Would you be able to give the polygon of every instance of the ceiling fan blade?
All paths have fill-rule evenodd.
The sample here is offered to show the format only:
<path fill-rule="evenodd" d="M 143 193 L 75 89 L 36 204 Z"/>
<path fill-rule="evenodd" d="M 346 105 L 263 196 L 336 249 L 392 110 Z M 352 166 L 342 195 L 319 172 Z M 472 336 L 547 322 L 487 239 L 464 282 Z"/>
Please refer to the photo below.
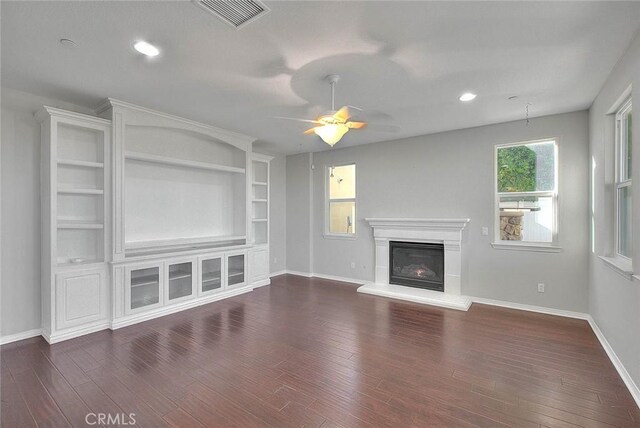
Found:
<path fill-rule="evenodd" d="M 360 129 L 368 125 L 366 122 L 350 121 L 349 120 L 346 124 L 349 128 L 354 129 Z"/>
<path fill-rule="evenodd" d="M 333 116 L 336 120 L 343 123 L 347 121 L 350 117 L 349 111 L 347 106 L 344 106 L 338 110 Z"/>
<path fill-rule="evenodd" d="M 316 120 L 302 119 L 298 118 L 284 117 L 273 117 L 276 119 L 280 119 L 296 121 L 301 122 L 310 123 L 319 124 L 321 123 Z"/>
<path fill-rule="evenodd" d="M 303 134 L 306 135 L 314 134 L 317 127 L 313 127 L 315 128 L 311 128 L 305 131 Z"/>

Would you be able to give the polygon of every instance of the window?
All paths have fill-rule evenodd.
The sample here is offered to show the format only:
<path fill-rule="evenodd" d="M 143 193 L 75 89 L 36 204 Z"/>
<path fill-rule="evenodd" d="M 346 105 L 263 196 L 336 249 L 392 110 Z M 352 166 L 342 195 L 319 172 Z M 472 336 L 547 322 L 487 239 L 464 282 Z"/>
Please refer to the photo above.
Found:
<path fill-rule="evenodd" d="M 347 164 L 349 165 L 333 166 L 328 167 L 326 171 L 326 195 L 327 199 L 326 204 L 326 216 L 325 235 L 350 236 L 355 236 L 356 230 L 356 224 L 355 220 L 356 210 L 356 168 L 355 164 Z"/>
<path fill-rule="evenodd" d="M 555 139 L 543 140 L 496 146 L 496 241 L 516 245 L 531 243 L 537 246 L 555 244 L 557 240 L 557 145 Z"/>
<path fill-rule="evenodd" d="M 616 197 L 616 255 L 631 259 L 632 243 L 632 228 L 631 224 L 632 218 L 632 202 L 631 197 L 632 179 L 632 109 L 631 98 L 623 104 L 616 114 Z"/>

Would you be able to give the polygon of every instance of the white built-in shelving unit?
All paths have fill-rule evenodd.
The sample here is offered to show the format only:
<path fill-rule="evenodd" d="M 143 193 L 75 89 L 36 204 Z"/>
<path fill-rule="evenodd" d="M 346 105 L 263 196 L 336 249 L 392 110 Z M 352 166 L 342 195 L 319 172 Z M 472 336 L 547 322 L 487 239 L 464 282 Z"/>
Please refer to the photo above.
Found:
<path fill-rule="evenodd" d="M 104 195 L 109 192 L 110 121 L 98 118 L 49 107 L 44 107 L 36 116 L 41 123 L 42 139 L 42 228 L 43 232 L 42 257 L 42 326 L 45 337 L 64 336 L 66 330 L 105 328 L 108 316 L 107 311 L 108 306 L 107 259 L 109 252 L 108 228 L 109 215 Z"/>
<path fill-rule="evenodd" d="M 46 107 L 38 116 L 42 123 L 43 153 L 43 229 L 46 235 L 43 254 L 43 329 L 48 342 L 55 342 L 105 328 L 113 329 L 249 291 L 269 282 L 269 157 L 252 153 L 253 138 L 109 98 L 97 111 L 98 118 Z"/>
<path fill-rule="evenodd" d="M 252 153 L 251 162 L 251 174 L 252 178 L 251 185 L 251 240 L 253 244 L 253 248 L 250 252 L 250 264 L 253 268 L 252 277 L 254 281 L 268 280 L 269 276 L 269 246 L 270 186 L 270 163 L 273 157 L 261 154 Z"/>

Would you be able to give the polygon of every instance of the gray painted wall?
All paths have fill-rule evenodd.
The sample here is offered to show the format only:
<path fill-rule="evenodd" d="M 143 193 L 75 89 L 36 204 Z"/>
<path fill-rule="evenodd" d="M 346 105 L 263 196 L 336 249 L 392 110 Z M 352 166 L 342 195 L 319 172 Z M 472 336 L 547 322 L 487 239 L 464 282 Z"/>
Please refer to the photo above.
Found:
<path fill-rule="evenodd" d="M 283 155 L 274 155 L 274 159 L 270 163 L 270 222 L 269 226 L 270 230 L 270 272 L 274 273 L 285 270 L 286 262 L 286 157 Z"/>
<path fill-rule="evenodd" d="M 587 312 L 588 220 L 588 114 L 584 111 L 533 119 L 529 127 L 519 121 L 349 148 L 347 139 L 340 144 L 344 147 L 313 154 L 313 214 L 312 256 L 313 272 L 368 281 L 373 279 L 374 243 L 371 229 L 363 219 L 367 217 L 467 217 L 471 219 L 464 237 L 463 294 L 538 306 Z M 536 139 L 559 136 L 559 241 L 564 250 L 560 253 L 548 253 L 496 250 L 489 245 L 493 237 L 494 145 Z M 323 234 L 324 214 L 324 170 L 328 165 L 355 162 L 357 166 L 357 239 L 324 238 Z M 308 189 L 305 179 L 304 156 L 296 155 L 287 158 L 287 183 L 299 186 L 287 188 L 288 215 L 298 209 L 292 206 L 292 199 L 299 200 L 302 210 Z M 307 253 L 308 240 L 303 238 L 305 221 L 295 221 L 288 217 L 288 270 L 303 270 L 308 264 L 289 265 L 293 254 L 300 256 Z M 546 283 L 546 293 L 537 293 L 537 282 Z M 481 236 L 481 226 L 489 226 L 490 236 Z"/>
<path fill-rule="evenodd" d="M 640 385 L 640 281 L 626 278 L 607 266 L 598 256 L 612 255 L 615 240 L 614 231 L 614 210 L 615 204 L 613 188 L 614 176 L 614 117 L 607 114 L 627 88 L 633 83 L 634 122 L 633 127 L 633 224 L 634 240 L 633 255 L 636 274 L 640 265 L 640 128 L 638 118 L 640 103 L 640 36 L 638 36 L 612 72 L 590 109 L 590 153 L 596 165 L 593 180 L 595 235 L 595 252 L 590 253 L 589 307 L 592 316 L 637 385 Z"/>
<path fill-rule="evenodd" d="M 311 271 L 310 248 L 310 176 L 311 156 L 307 153 L 287 156 L 286 161 L 286 219 L 287 223 L 286 244 L 286 266 L 287 270 L 306 273 Z"/>

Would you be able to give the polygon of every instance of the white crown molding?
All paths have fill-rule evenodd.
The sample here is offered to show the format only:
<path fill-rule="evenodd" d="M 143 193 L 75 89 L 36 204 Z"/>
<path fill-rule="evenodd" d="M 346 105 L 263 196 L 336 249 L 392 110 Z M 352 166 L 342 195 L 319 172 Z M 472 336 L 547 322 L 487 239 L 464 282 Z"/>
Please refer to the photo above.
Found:
<path fill-rule="evenodd" d="M 43 106 L 39 111 L 35 113 L 34 117 L 40 122 L 46 119 L 48 116 L 53 115 L 67 119 L 78 120 L 86 121 L 101 125 L 112 125 L 110 120 L 98 117 L 57 108 L 48 106 Z"/>
<path fill-rule="evenodd" d="M 95 111 L 97 115 L 101 115 L 110 109 L 116 107 L 142 112 L 191 126 L 203 130 L 212 135 L 222 139 L 228 142 L 236 142 L 248 147 L 256 140 L 256 138 L 210 125 L 205 124 L 181 117 L 162 112 L 123 101 L 112 98 L 107 98 L 96 107 Z"/>

